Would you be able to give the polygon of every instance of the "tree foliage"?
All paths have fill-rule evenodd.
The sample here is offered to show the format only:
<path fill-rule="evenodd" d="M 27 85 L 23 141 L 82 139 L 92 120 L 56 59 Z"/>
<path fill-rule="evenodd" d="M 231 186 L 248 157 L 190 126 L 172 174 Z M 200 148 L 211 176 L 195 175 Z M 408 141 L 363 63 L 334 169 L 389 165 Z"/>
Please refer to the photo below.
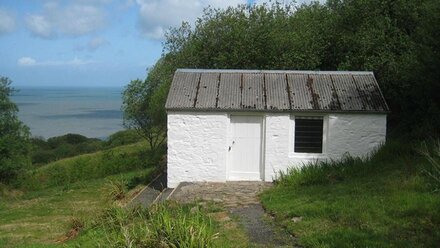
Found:
<path fill-rule="evenodd" d="M 150 93 L 151 97 L 156 94 L 161 95 L 155 99 L 162 102 L 156 106 L 164 107 L 165 97 L 174 73 L 176 68 L 239 69 L 331 70 L 368 70 L 374 72 L 392 112 L 389 117 L 391 131 L 402 131 L 420 136 L 432 135 L 438 137 L 440 120 L 439 109 L 439 88 L 440 56 L 439 52 L 440 22 L 439 18 L 440 2 L 435 0 L 373 0 L 369 1 L 357 0 L 328 0 L 326 4 L 313 3 L 300 5 L 274 3 L 259 5 L 244 5 L 224 10 L 208 8 L 193 26 L 185 22 L 179 27 L 170 29 L 166 35 L 162 57 L 150 72 L 146 81 L 155 86 L 149 88 L 162 90 Z"/>
<path fill-rule="evenodd" d="M 10 100 L 10 96 L 13 94 L 14 90 L 11 86 L 12 81 L 6 77 L 0 77 L 0 182 L 9 183 L 25 168 L 30 164 L 29 153 L 30 149 L 29 140 L 29 129 L 17 118 L 18 107 Z"/>
<path fill-rule="evenodd" d="M 138 80 L 132 80 L 123 93 L 123 103 L 122 107 L 124 120 L 124 125 L 128 128 L 136 129 L 140 135 L 146 139 L 153 154 L 157 154 L 158 149 L 160 149 L 166 138 L 165 132 L 166 130 L 166 116 L 164 103 L 166 99 L 167 90 L 165 81 L 162 81 L 162 78 L 166 78 L 166 75 L 162 74 L 163 70 L 159 71 L 156 69 L 160 63 L 153 67 L 148 76 L 144 81 Z"/>

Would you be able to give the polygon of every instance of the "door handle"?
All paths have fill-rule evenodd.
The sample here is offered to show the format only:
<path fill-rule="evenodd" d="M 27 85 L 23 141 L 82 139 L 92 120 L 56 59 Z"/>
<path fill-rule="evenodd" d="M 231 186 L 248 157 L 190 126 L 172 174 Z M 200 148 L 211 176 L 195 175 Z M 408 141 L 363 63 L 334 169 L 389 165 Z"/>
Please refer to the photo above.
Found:
<path fill-rule="evenodd" d="M 235 141 L 232 141 L 232 143 L 229 147 L 228 151 L 231 151 L 232 146 L 235 144 Z"/>

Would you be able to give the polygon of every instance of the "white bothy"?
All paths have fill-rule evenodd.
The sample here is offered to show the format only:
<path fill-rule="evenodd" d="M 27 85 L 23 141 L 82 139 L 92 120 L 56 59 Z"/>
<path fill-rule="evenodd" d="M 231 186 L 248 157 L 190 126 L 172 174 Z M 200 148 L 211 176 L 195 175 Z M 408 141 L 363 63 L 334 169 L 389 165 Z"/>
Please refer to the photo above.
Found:
<path fill-rule="evenodd" d="M 260 114 L 196 112 L 168 112 L 168 187 L 172 188 L 177 186 L 180 182 L 209 181 L 216 182 L 224 182 L 230 180 L 257 180 L 272 181 L 279 171 L 284 171 L 289 167 L 300 166 L 309 161 L 331 159 L 338 159 L 345 155 L 360 156 L 366 156 L 385 142 L 386 130 L 386 114 L 324 114 L 324 141 L 322 154 L 295 153 L 293 149 L 295 114 L 281 113 Z M 248 144 L 243 148 L 233 147 L 238 143 L 232 144 L 235 135 L 234 128 L 235 124 L 234 120 L 244 118 L 243 123 L 247 123 L 246 117 L 250 116 L 262 120 L 260 143 Z M 250 168 L 251 176 L 237 174 L 235 168 L 241 169 L 242 161 L 255 161 L 259 159 L 259 175 L 255 179 L 255 168 Z M 249 124 L 250 131 L 255 130 L 255 122 Z M 255 147 L 260 147 L 260 154 L 255 154 Z M 246 156 L 253 156 L 252 160 Z"/>
<path fill-rule="evenodd" d="M 378 84 L 372 72 L 278 71 L 177 69 L 166 102 L 168 134 L 167 132 L 168 156 L 167 161 L 168 187 L 173 188 L 182 182 L 273 181 L 281 171 L 285 171 L 290 167 L 299 167 L 313 161 L 338 160 L 345 156 L 366 157 L 385 143 L 386 133 L 386 117 L 389 110 Z"/>

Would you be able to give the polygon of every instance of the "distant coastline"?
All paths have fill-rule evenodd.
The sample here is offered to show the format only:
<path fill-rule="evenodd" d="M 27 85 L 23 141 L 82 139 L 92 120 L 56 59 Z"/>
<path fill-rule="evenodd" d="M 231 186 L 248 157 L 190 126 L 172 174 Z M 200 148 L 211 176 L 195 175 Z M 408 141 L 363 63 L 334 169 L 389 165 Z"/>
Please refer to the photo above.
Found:
<path fill-rule="evenodd" d="M 14 87 L 18 90 L 12 98 L 19 108 L 19 117 L 31 130 L 32 136 L 36 136 L 46 138 L 72 133 L 80 134 L 88 137 L 104 139 L 113 133 L 123 129 L 122 120 L 122 113 L 120 109 L 122 103 L 121 94 L 123 87 L 49 87 L 51 86 L 37 87 L 27 86 L 29 87 Z"/>

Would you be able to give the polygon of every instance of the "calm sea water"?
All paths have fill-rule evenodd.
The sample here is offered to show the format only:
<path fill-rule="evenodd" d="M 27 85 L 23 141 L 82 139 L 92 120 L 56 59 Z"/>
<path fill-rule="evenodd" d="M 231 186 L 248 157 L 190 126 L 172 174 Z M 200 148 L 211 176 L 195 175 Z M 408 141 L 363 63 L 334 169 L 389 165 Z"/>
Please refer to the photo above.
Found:
<path fill-rule="evenodd" d="M 32 136 L 41 136 L 45 138 L 71 133 L 76 133 L 90 137 L 105 138 L 115 132 L 123 129 L 122 122 L 122 113 L 120 109 L 122 101 L 121 96 L 122 88 L 18 88 L 19 92 L 15 93 L 12 99 L 19 107 L 19 117 L 31 130 Z"/>

